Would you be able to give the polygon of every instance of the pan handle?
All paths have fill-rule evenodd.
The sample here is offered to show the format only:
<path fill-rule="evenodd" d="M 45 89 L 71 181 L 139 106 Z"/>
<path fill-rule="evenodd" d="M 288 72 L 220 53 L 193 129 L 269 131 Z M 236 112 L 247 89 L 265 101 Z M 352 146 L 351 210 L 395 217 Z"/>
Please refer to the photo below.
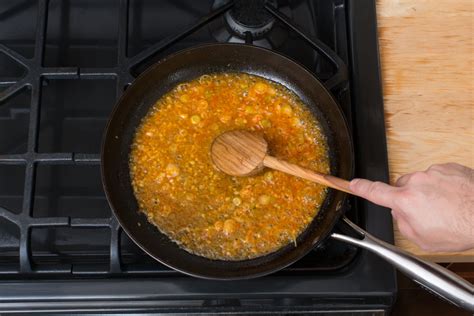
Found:
<path fill-rule="evenodd" d="M 371 235 L 344 217 L 343 221 L 358 233 L 362 237 L 360 239 L 337 233 L 332 233 L 331 237 L 368 250 L 378 255 L 386 260 L 420 285 L 427 290 L 439 296 L 452 303 L 469 311 L 474 312 L 474 286 L 468 282 L 449 270 L 434 263 L 423 260 L 412 255 L 395 246 L 385 242 Z"/>

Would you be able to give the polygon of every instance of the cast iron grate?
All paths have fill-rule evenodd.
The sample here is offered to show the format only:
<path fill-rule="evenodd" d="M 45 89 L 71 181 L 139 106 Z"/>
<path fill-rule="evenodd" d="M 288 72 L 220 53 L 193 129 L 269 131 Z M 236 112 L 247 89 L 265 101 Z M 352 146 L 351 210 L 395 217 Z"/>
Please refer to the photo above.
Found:
<path fill-rule="evenodd" d="M 38 151 L 39 129 L 43 85 L 50 79 L 114 79 L 116 83 L 115 95 L 118 99 L 123 91 L 134 79 L 133 70 L 138 66 L 228 11 L 234 3 L 229 2 L 216 9 L 175 35 L 164 39 L 150 46 L 132 57 L 127 56 L 128 29 L 130 9 L 128 0 L 121 0 L 119 4 L 118 39 L 117 61 L 116 66 L 106 68 L 44 67 L 45 47 L 49 0 L 39 0 L 38 5 L 36 32 L 33 57 L 29 59 L 0 43 L 0 51 L 27 69 L 26 75 L 19 80 L 11 79 L 0 80 L 0 87 L 6 87 L 0 94 L 0 104 L 25 88 L 29 88 L 31 92 L 26 152 L 14 154 L 0 154 L 0 165 L 16 165 L 25 167 L 23 193 L 20 213 L 15 213 L 0 205 L 0 219 L 9 221 L 19 228 L 19 265 L 9 269 L 1 269 L 0 274 L 77 273 L 101 273 L 110 274 L 140 272 L 157 272 L 153 270 L 124 268 L 121 252 L 121 229 L 114 215 L 100 218 L 93 217 L 83 218 L 70 216 L 44 217 L 36 217 L 32 216 L 35 200 L 35 184 L 39 165 L 77 165 L 100 166 L 100 155 L 76 152 L 50 152 L 44 153 Z M 109 230 L 108 265 L 104 270 L 78 269 L 71 264 L 52 264 L 44 268 L 36 266 L 32 260 L 31 239 L 32 229 L 73 228 L 83 229 L 92 228 Z M 279 22 L 298 35 L 334 66 L 334 74 L 324 81 L 329 90 L 339 86 L 338 98 L 348 98 L 347 69 L 343 60 L 332 50 L 321 41 L 307 36 L 288 18 L 268 3 L 265 8 Z M 253 39 L 247 33 L 246 42 L 251 45 Z"/>

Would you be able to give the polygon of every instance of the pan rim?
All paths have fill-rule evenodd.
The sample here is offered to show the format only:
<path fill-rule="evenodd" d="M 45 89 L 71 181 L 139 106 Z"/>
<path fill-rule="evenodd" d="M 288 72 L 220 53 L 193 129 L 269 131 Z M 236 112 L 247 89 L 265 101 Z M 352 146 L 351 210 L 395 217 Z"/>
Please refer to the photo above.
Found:
<path fill-rule="evenodd" d="M 116 114 L 131 88 L 139 83 L 141 78 L 145 77 L 166 61 L 180 55 L 192 53 L 193 51 L 211 47 L 245 47 L 250 49 L 263 51 L 272 55 L 276 55 L 303 71 L 317 82 L 326 93 L 331 100 L 343 122 L 346 131 L 349 138 L 349 145 L 350 161 L 347 161 L 348 165 L 349 174 L 352 175 L 354 166 L 354 152 L 352 138 L 348 128 L 347 120 L 340 106 L 328 89 L 324 85 L 314 74 L 303 65 L 283 54 L 269 49 L 247 44 L 233 43 L 206 43 L 181 50 L 166 56 L 150 66 L 138 76 L 116 102 L 115 106 L 110 115 L 104 130 L 101 146 L 101 162 L 100 166 L 101 172 L 101 178 L 105 195 L 115 217 L 122 228 L 125 232 L 136 245 L 155 260 L 172 269 L 191 276 L 204 279 L 215 280 L 239 280 L 256 278 L 270 274 L 283 269 L 299 260 L 320 243 L 328 238 L 343 214 L 342 208 L 340 207 L 330 211 L 336 212 L 334 219 L 329 227 L 326 228 L 324 232 L 312 240 L 312 246 L 306 249 L 286 262 L 275 267 L 266 269 L 252 273 L 240 274 L 233 276 L 214 276 L 207 274 L 197 273 L 180 268 L 168 262 L 165 258 L 155 255 L 153 251 L 147 249 L 131 230 L 131 224 L 126 221 L 120 216 L 120 212 L 116 211 L 117 206 L 111 195 L 107 178 L 105 175 L 106 164 L 104 159 L 106 144 L 111 137 L 109 128 L 113 121 Z M 232 262 L 243 262 L 261 258 L 279 251 L 288 246 L 284 246 L 276 251 L 256 258 L 236 261 L 220 260 L 212 260 L 225 263 Z M 338 200 L 343 205 L 347 197 L 345 193 L 340 192 L 341 196 Z M 177 245 L 182 251 L 186 250 Z"/>

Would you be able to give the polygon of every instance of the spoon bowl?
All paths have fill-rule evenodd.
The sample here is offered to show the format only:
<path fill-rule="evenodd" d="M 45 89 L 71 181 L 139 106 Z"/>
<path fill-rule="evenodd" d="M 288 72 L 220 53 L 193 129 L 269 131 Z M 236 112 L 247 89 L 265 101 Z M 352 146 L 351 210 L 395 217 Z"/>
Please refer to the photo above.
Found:
<path fill-rule="evenodd" d="M 211 146 L 211 158 L 215 166 L 224 173 L 234 176 L 250 176 L 258 174 L 266 167 L 277 170 L 302 178 L 348 193 L 355 194 L 349 187 L 349 181 L 329 175 L 316 172 L 268 155 L 268 144 L 263 137 L 249 131 L 243 130 L 232 130 L 224 133 L 215 138 Z"/>

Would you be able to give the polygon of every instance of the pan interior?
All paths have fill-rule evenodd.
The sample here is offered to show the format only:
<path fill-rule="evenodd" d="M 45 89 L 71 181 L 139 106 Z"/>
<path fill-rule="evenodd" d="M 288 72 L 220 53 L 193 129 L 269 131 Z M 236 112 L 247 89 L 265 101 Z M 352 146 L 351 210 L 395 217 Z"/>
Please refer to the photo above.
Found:
<path fill-rule="evenodd" d="M 230 279 L 249 278 L 267 274 L 280 269 L 296 261 L 312 249 L 313 245 L 319 242 L 327 236 L 340 216 L 343 193 L 330 190 L 317 216 L 304 232 L 297 239 L 297 247 L 291 244 L 273 253 L 250 260 L 234 261 L 212 260 L 192 254 L 182 249 L 154 226 L 148 222 L 145 216 L 138 211 L 138 206 L 132 190 L 129 169 L 129 152 L 135 130 L 152 105 L 163 95 L 180 83 L 188 81 L 209 73 L 232 72 L 242 72 L 263 77 L 283 85 L 295 93 L 305 103 L 321 124 L 328 139 L 331 168 L 331 173 L 343 178 L 351 177 L 352 159 L 352 146 L 344 118 L 339 108 L 329 93 L 318 80 L 302 67 L 285 57 L 268 50 L 248 45 L 230 44 L 211 44 L 183 51 L 169 57 L 152 66 L 138 78 L 126 91 L 118 103 L 109 122 L 103 143 L 102 158 L 102 173 L 105 192 L 113 210 L 124 229 L 135 242 L 150 255 L 166 265 L 188 274 L 205 278 Z"/>

